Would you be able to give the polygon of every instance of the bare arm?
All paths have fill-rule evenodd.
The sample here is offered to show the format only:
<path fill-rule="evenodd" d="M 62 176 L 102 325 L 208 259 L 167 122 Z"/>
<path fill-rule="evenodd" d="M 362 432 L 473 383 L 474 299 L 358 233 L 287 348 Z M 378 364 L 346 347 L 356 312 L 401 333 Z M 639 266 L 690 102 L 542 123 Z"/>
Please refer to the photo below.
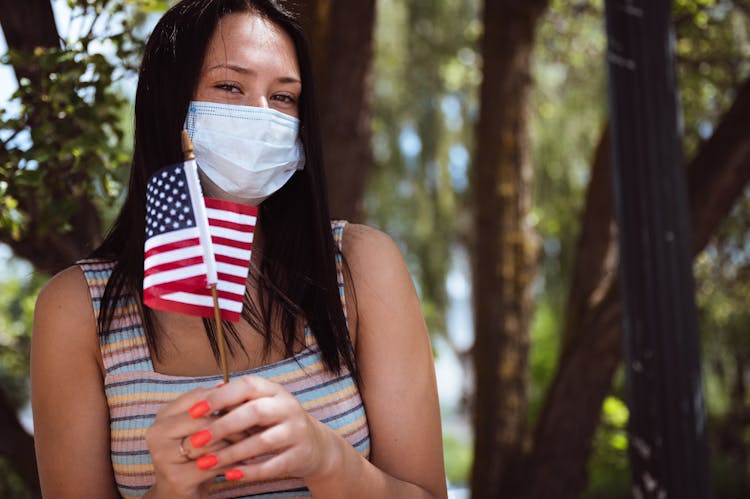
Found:
<path fill-rule="evenodd" d="M 45 499 L 57 499 L 86 497 L 119 498 L 114 481 L 110 458 L 109 423 L 94 316 L 84 276 L 78 267 L 71 267 L 54 277 L 40 293 L 36 305 L 33 329 L 31 357 L 31 387 L 36 451 L 42 492 Z"/>
<path fill-rule="evenodd" d="M 352 322 L 357 331 L 356 352 L 363 383 L 361 391 L 366 408 L 372 443 L 371 463 L 363 459 L 348 445 L 337 445 L 340 455 L 333 467 L 336 479 L 307 483 L 316 497 L 357 497 L 361 499 L 379 497 L 447 497 L 444 469 L 439 409 L 432 353 L 419 301 L 403 258 L 393 241 L 383 233 L 364 226 L 348 225 L 345 233 L 344 253 L 351 270 L 356 300 L 356 316 Z"/>

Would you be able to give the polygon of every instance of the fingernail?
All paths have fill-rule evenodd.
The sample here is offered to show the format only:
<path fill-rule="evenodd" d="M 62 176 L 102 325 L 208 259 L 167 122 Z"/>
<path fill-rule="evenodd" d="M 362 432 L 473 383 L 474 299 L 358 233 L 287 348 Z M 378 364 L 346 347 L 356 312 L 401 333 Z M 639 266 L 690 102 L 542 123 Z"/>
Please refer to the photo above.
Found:
<path fill-rule="evenodd" d="M 190 437 L 190 442 L 193 448 L 199 448 L 207 444 L 211 440 L 212 436 L 210 431 L 206 429 L 197 432 Z"/>
<path fill-rule="evenodd" d="M 214 467 L 218 462 L 216 455 L 212 454 L 208 454 L 198 458 L 196 461 L 198 468 L 202 470 L 207 470 Z"/>
<path fill-rule="evenodd" d="M 225 472 L 225 476 L 226 480 L 234 481 L 235 480 L 240 480 L 244 477 L 244 473 L 239 469 L 231 469 Z"/>
<path fill-rule="evenodd" d="M 218 383 L 214 386 L 217 388 L 222 386 L 225 385 L 225 382 L 222 381 Z"/>
<path fill-rule="evenodd" d="M 203 400 L 191 406 L 188 412 L 192 418 L 196 419 L 206 414 L 210 411 L 210 407 L 207 401 Z"/>

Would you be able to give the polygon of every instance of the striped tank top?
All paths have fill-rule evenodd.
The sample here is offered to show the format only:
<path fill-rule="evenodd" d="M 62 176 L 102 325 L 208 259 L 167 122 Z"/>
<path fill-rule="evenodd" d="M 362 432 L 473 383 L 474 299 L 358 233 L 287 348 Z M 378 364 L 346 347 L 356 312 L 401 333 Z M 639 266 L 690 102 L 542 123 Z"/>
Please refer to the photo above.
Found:
<path fill-rule="evenodd" d="M 133 297 L 129 297 L 117 308 L 109 330 L 98 336 L 105 370 L 104 386 L 109 409 L 112 465 L 117 488 L 124 498 L 142 497 L 154 482 L 154 469 L 145 441 L 145 433 L 161 407 L 189 390 L 200 387 L 212 387 L 221 381 L 221 375 L 194 377 L 167 375 L 155 372 L 137 306 Z M 339 434 L 363 456 L 369 459 L 370 439 L 364 406 L 353 377 L 345 367 L 338 376 L 325 368 L 320 350 L 308 328 L 305 334 L 305 349 L 289 358 L 253 369 L 231 374 L 232 378 L 248 374 L 258 375 L 282 385 L 293 394 L 305 410 Z M 218 476 L 211 489 L 210 498 L 285 498 L 312 497 L 302 479 L 286 479 L 249 483 L 227 481 Z M 98 315 L 101 296 L 114 266 L 113 262 L 86 260 L 79 263 L 88 283 L 95 313 Z M 341 244 L 345 222 L 333 222 L 332 226 L 337 248 L 336 261 L 340 296 L 344 305 Z"/>

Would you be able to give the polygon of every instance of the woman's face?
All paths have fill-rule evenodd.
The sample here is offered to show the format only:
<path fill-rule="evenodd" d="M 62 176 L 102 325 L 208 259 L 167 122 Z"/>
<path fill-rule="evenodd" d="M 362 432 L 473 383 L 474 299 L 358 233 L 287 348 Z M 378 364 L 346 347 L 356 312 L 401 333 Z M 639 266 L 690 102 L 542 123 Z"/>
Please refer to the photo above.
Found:
<path fill-rule="evenodd" d="M 299 69 L 294 46 L 292 40 L 281 28 L 254 13 L 233 13 L 222 18 L 209 42 L 193 100 L 270 108 L 298 118 L 298 104 L 302 89 Z"/>

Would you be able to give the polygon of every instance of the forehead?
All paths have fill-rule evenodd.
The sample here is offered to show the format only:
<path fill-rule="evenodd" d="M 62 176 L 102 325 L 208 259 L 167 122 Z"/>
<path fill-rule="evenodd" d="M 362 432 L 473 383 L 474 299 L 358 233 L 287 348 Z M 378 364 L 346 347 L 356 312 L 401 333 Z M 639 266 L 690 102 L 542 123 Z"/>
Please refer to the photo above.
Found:
<path fill-rule="evenodd" d="M 227 64 L 241 66 L 253 71 L 271 71 L 292 72 L 291 76 L 299 76 L 299 71 L 295 48 L 291 39 L 285 31 L 269 20 L 251 12 L 229 14 L 222 17 L 209 41 L 203 63 L 203 71 L 211 70 L 214 66 Z"/>

